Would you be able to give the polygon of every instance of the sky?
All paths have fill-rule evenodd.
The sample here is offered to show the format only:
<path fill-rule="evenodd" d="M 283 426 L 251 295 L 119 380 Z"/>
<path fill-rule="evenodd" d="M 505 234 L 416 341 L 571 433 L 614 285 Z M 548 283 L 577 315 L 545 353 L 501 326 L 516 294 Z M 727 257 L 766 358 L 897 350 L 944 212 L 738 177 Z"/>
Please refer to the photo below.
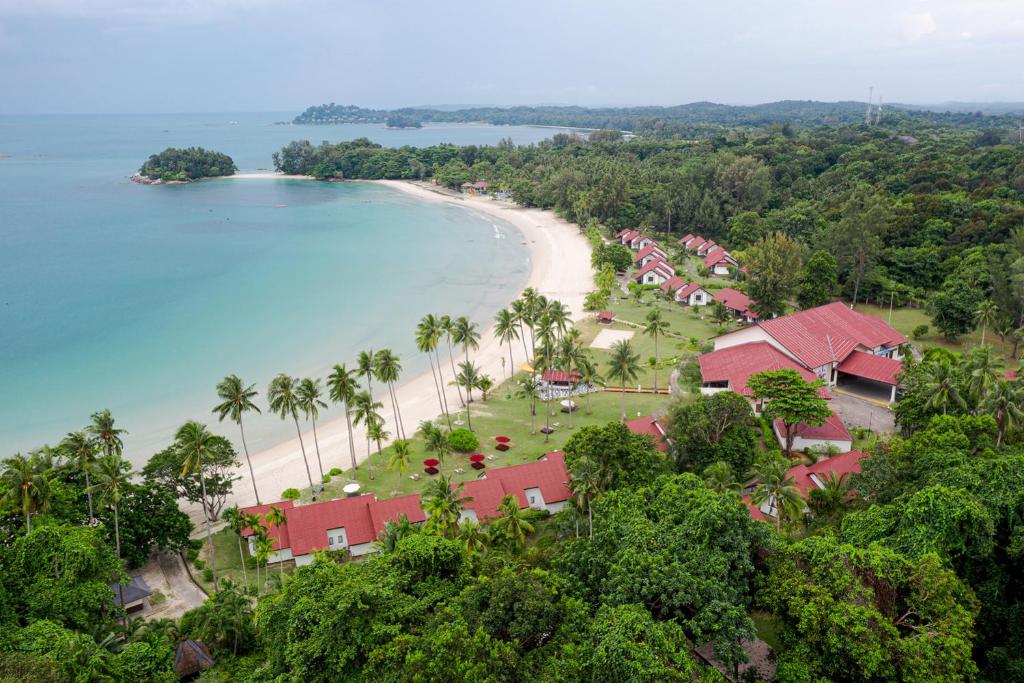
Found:
<path fill-rule="evenodd" d="M 866 100 L 869 85 L 888 102 L 1024 101 L 1024 0 L 520 0 L 500 2 L 365 0 L 0 0 L 0 113 L 118 113 L 248 111 L 302 111 L 307 105 L 332 102 L 382 108 L 430 104 L 571 104 L 588 106 L 669 105 L 703 100 L 746 105 L 783 99 Z"/>

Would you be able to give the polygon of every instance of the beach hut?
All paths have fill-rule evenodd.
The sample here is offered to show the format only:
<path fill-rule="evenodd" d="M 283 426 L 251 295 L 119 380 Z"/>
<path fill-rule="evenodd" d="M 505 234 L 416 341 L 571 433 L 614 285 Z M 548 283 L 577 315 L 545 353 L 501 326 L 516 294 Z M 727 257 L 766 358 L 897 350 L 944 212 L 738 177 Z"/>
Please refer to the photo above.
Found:
<path fill-rule="evenodd" d="M 596 317 L 598 323 L 603 324 L 610 324 L 614 321 L 615 317 L 614 312 L 608 311 L 600 311 Z"/>
<path fill-rule="evenodd" d="M 177 644 L 173 666 L 180 679 L 185 680 L 190 680 L 194 678 L 204 670 L 213 666 L 214 662 L 205 644 L 200 641 L 188 639 Z"/>

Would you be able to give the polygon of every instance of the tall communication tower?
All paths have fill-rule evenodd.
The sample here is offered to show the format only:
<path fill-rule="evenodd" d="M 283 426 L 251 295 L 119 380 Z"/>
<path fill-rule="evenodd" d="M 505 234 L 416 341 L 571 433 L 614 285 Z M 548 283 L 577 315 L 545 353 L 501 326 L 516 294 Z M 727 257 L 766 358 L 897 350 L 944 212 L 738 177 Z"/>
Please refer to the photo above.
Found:
<path fill-rule="evenodd" d="M 869 95 L 865 117 L 864 125 L 871 125 L 872 108 L 873 92 L 873 86 L 869 86 Z"/>

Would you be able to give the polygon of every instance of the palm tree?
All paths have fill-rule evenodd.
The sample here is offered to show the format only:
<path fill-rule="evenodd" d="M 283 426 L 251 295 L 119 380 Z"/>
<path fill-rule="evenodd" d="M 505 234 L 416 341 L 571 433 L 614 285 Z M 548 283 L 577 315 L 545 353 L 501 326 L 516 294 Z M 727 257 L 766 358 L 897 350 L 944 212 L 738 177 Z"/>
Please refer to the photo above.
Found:
<path fill-rule="evenodd" d="M 472 387 L 481 391 L 482 397 L 482 401 L 486 403 L 488 392 L 494 387 L 494 380 L 488 375 L 481 373 Z"/>
<path fill-rule="evenodd" d="M 733 470 L 729 463 L 724 461 L 718 461 L 709 465 L 704 469 L 703 474 L 704 480 L 710 489 L 717 493 L 738 495 L 742 489 L 742 484 L 736 480 Z"/>
<path fill-rule="evenodd" d="M 270 383 L 267 396 L 270 409 L 283 420 L 289 417 L 293 419 L 300 443 L 300 447 L 313 499 L 316 500 L 316 492 L 313 482 L 298 420 L 298 415 L 302 405 L 301 399 L 298 393 L 299 385 L 298 381 L 284 373 L 280 373 Z"/>
<path fill-rule="evenodd" d="M 540 345 L 540 361 L 537 365 L 544 370 L 555 370 L 555 359 L 556 329 L 550 317 L 545 312 L 537 321 L 536 335 Z M 550 435 L 551 399 L 554 393 L 550 388 L 544 393 L 546 422 L 545 437 L 545 444 L 549 441 Z"/>
<path fill-rule="evenodd" d="M 506 308 L 499 311 L 495 318 L 495 333 L 500 342 L 508 346 L 509 354 L 509 377 L 515 374 L 514 360 L 512 351 L 513 341 L 519 338 L 519 331 L 516 325 L 516 316 Z"/>
<path fill-rule="evenodd" d="M 347 369 L 344 364 L 336 364 L 327 381 L 330 399 L 336 403 L 342 403 L 346 419 L 353 475 L 354 477 L 357 467 L 352 420 L 351 406 L 359 388 L 359 384 L 356 378 L 356 373 Z"/>
<path fill-rule="evenodd" d="M 389 468 L 397 472 L 397 484 L 400 485 L 403 476 L 410 466 L 411 454 L 411 441 L 404 439 L 398 439 L 392 444 L 393 452 L 388 464 Z"/>
<path fill-rule="evenodd" d="M 307 419 L 311 420 L 313 429 L 315 451 L 317 456 L 320 475 L 320 484 L 319 489 L 323 491 L 324 472 L 318 442 L 316 424 L 320 408 L 326 409 L 327 405 L 322 399 L 321 379 L 303 378 L 296 389 L 296 395 L 300 408 Z"/>
<path fill-rule="evenodd" d="M 509 540 L 513 552 L 519 553 L 525 545 L 527 535 L 534 532 L 534 525 L 527 520 L 523 510 L 521 510 L 515 496 L 506 495 L 498 507 L 501 516 L 492 523 L 492 527 L 496 533 L 503 535 Z"/>
<path fill-rule="evenodd" d="M 561 302 L 556 300 L 552 300 L 548 304 L 545 311 L 556 331 L 559 339 L 564 335 L 568 328 L 571 321 L 570 316 L 570 312 L 567 306 Z"/>
<path fill-rule="evenodd" d="M 803 509 L 804 503 L 788 471 L 789 463 L 783 458 L 767 456 L 758 461 L 752 471 L 752 478 L 759 480 L 751 495 L 751 501 L 759 507 L 767 503 L 770 509 L 774 509 L 777 531 L 781 531 L 782 515 L 793 516 Z"/>
<path fill-rule="evenodd" d="M 840 509 L 846 500 L 851 490 L 851 486 L 847 474 L 838 475 L 834 472 L 828 472 L 821 479 L 821 488 L 812 488 L 808 494 L 808 506 L 814 511 L 815 515 L 825 515 L 830 514 Z"/>
<path fill-rule="evenodd" d="M 527 345 L 526 336 L 524 325 L 530 320 L 529 305 L 523 297 L 512 302 L 510 306 L 510 313 L 513 319 L 518 326 L 519 330 L 519 337 L 523 344 L 527 363 L 531 357 L 530 351 Z"/>
<path fill-rule="evenodd" d="M 573 469 L 569 486 L 579 511 L 587 511 L 589 536 L 593 538 L 593 514 L 592 507 L 593 501 L 600 492 L 600 482 L 601 478 L 599 468 L 589 457 L 582 457 Z M 579 537 L 578 521 L 575 535 Z"/>
<path fill-rule="evenodd" d="M 564 335 L 559 346 L 559 361 L 569 373 L 571 385 L 572 385 L 571 396 L 576 397 L 579 382 L 581 378 L 581 367 L 589 361 L 586 351 L 579 340 L 579 331 L 574 329 Z M 569 412 L 569 428 L 574 429 L 574 420 L 575 406 L 572 405 Z"/>
<path fill-rule="evenodd" d="M 941 358 L 930 364 L 924 392 L 929 396 L 926 407 L 930 409 L 941 409 L 943 414 L 947 413 L 950 408 L 957 409 L 966 409 L 966 401 L 961 391 L 962 377 L 958 367 L 947 358 Z"/>
<path fill-rule="evenodd" d="M 993 352 L 992 348 L 988 346 L 980 346 L 972 349 L 968 354 L 964 368 L 967 373 L 967 391 L 976 408 L 983 401 L 991 386 L 995 384 L 1003 373 L 1003 363 Z"/>
<path fill-rule="evenodd" d="M 659 337 L 667 333 L 670 326 L 668 322 L 663 319 L 660 309 L 652 309 L 648 314 L 646 318 L 646 324 L 642 331 L 649 336 L 653 337 L 655 345 L 654 387 L 655 395 L 658 391 L 658 365 L 660 362 L 659 341 Z"/>
<path fill-rule="evenodd" d="M 212 409 L 217 414 L 221 422 L 228 416 L 239 426 L 245 455 L 250 473 L 257 505 L 261 504 L 249 452 L 247 446 L 242 419 L 244 413 L 254 410 L 257 414 L 261 413 L 260 408 L 252 401 L 258 394 L 254 384 L 246 386 L 237 375 L 232 374 L 225 377 L 216 387 L 217 395 L 223 401 Z"/>
<path fill-rule="evenodd" d="M 993 385 L 987 393 L 982 404 L 982 409 L 995 419 L 997 427 L 997 436 L 996 447 L 999 447 L 1006 433 L 1019 427 L 1024 421 L 1024 389 L 1014 383 L 1004 380 L 1000 380 Z"/>
<path fill-rule="evenodd" d="M 624 423 L 626 419 L 625 404 L 625 389 L 626 383 L 636 381 L 640 367 L 639 362 L 639 355 L 634 352 L 629 340 L 620 340 L 612 345 L 609 366 L 607 373 L 610 378 L 619 380 L 621 389 L 620 400 L 621 419 Z"/>
<path fill-rule="evenodd" d="M 441 474 L 438 478 L 427 483 L 423 494 L 424 510 L 428 516 L 426 524 L 428 530 L 438 530 L 442 535 L 451 538 L 458 527 L 461 512 L 465 503 L 473 499 L 462 495 L 463 483 L 453 486 L 450 479 Z"/>
<path fill-rule="evenodd" d="M 101 501 L 112 509 L 114 516 L 115 546 L 116 556 L 120 562 L 121 554 L 119 519 L 119 506 L 122 498 L 130 484 L 130 467 L 120 454 L 115 452 L 98 460 L 93 467 L 96 478 L 96 484 L 92 487 L 94 492 L 98 494 Z M 121 606 L 124 605 L 123 587 L 119 582 L 118 587 Z"/>
<path fill-rule="evenodd" d="M 265 516 L 268 527 L 276 527 L 280 536 L 282 526 L 287 525 L 287 516 L 281 508 L 271 505 Z M 283 562 L 279 559 L 278 563 L 279 565 L 280 574 L 283 579 Z"/>
<path fill-rule="evenodd" d="M 479 382 L 480 376 L 479 370 L 474 363 L 467 361 L 459 363 L 459 373 L 456 377 L 456 384 L 466 389 L 466 410 L 467 424 L 470 431 L 473 431 L 470 404 L 472 401 L 472 388 Z"/>
<path fill-rule="evenodd" d="M 248 515 L 240 510 L 236 504 L 225 509 L 222 514 L 221 517 L 232 531 L 236 533 L 240 560 L 243 572 L 243 581 L 248 587 L 247 571 L 242 542 L 244 530 L 247 528 L 246 524 Z"/>
<path fill-rule="evenodd" d="M 999 310 L 995 303 L 990 300 L 984 300 L 974 312 L 973 317 L 976 326 L 981 326 L 982 330 L 980 345 L 984 347 L 985 341 L 986 331 L 989 326 L 993 326 L 997 322 L 999 314 Z"/>
<path fill-rule="evenodd" d="M 91 419 L 92 423 L 85 430 L 97 437 L 102 444 L 105 455 L 119 454 L 123 453 L 123 443 L 120 435 L 127 434 L 127 431 L 116 427 L 114 418 L 108 408 L 92 414 Z"/>
<path fill-rule="evenodd" d="M 445 457 L 451 452 L 451 447 L 446 434 L 430 421 L 422 421 L 418 430 L 424 438 L 426 450 L 436 453 L 443 469 Z"/>
<path fill-rule="evenodd" d="M 377 424 L 383 424 L 383 419 L 378 411 L 383 407 L 381 403 L 374 401 L 368 391 L 358 392 L 354 400 L 354 408 L 353 412 L 355 424 L 363 424 L 367 431 L 367 451 L 368 455 L 367 459 L 368 473 L 370 479 L 374 479 L 371 461 L 369 457 L 370 449 L 370 441 L 372 437 L 370 430 L 372 425 Z"/>
<path fill-rule="evenodd" d="M 216 570 L 216 550 L 212 540 L 211 522 L 207 498 L 204 470 L 206 462 L 214 456 L 213 447 L 216 437 L 208 431 L 206 426 L 190 420 L 180 427 L 176 434 L 176 441 L 180 444 L 184 459 L 181 477 L 185 477 L 194 472 L 199 474 L 204 504 L 203 505 L 206 524 L 206 534 L 210 555 L 210 565 L 213 575 L 215 592 L 219 590 L 219 585 Z"/>
<path fill-rule="evenodd" d="M 84 429 L 67 434 L 60 447 L 66 455 L 85 476 L 86 490 L 88 505 L 88 517 L 90 524 L 95 519 L 91 489 L 90 470 L 100 449 L 96 439 L 87 434 Z"/>
<path fill-rule="evenodd" d="M 367 427 L 368 435 L 377 445 L 377 454 L 380 460 L 382 453 L 382 442 L 387 440 L 392 435 L 384 429 L 384 423 L 382 419 L 374 419 L 369 422 Z"/>
<path fill-rule="evenodd" d="M 273 551 L 273 540 L 264 533 L 256 536 L 256 555 L 257 571 L 260 564 L 264 566 L 264 579 L 263 584 L 267 583 L 267 578 L 269 575 L 269 556 Z M 259 581 L 259 577 L 257 575 L 257 595 L 262 591 L 262 585 Z"/>
<path fill-rule="evenodd" d="M 387 385 L 396 421 L 396 431 L 404 440 L 405 434 L 400 409 L 394 384 L 398 381 L 402 369 L 399 358 L 389 349 L 382 349 L 376 353 L 374 370 L 376 378 Z"/>
<path fill-rule="evenodd" d="M 540 314 L 540 309 L 546 306 L 546 299 L 541 306 L 541 297 L 533 287 L 528 287 L 521 293 L 521 299 L 523 303 L 522 320 L 530 330 L 530 344 L 531 352 L 536 346 L 534 336 L 534 325 Z"/>
<path fill-rule="evenodd" d="M 416 338 L 417 349 L 428 355 L 439 403 L 450 429 L 452 428 L 445 395 L 443 389 L 443 377 L 441 377 L 441 363 L 437 351 L 442 332 L 438 318 L 432 314 L 426 314 L 417 325 Z M 434 359 L 437 355 L 436 374 Z"/>
<path fill-rule="evenodd" d="M 272 541 L 268 540 L 267 533 L 265 528 L 262 523 L 264 518 L 257 514 L 250 514 L 243 512 L 240 515 L 243 528 L 251 529 L 254 540 L 254 557 L 256 560 L 256 584 L 257 594 L 259 594 L 261 585 L 259 572 L 260 562 L 265 560 L 268 556 L 272 549 Z M 267 547 L 266 554 L 261 557 L 260 553 L 261 545 L 265 540 Z"/>
<path fill-rule="evenodd" d="M 3 488 L 3 500 L 11 507 L 20 509 L 25 521 L 26 535 L 31 531 L 31 515 L 48 510 L 51 502 L 51 493 L 47 475 L 36 471 L 30 458 L 18 453 L 2 461 L 3 468 L 0 478 Z"/>
<path fill-rule="evenodd" d="M 593 386 L 604 382 L 603 378 L 598 371 L 597 365 L 588 353 L 579 359 L 577 369 L 580 374 L 580 382 L 586 385 Z M 589 416 L 591 413 L 591 404 L 590 400 L 591 392 L 587 391 L 585 394 L 586 411 Z"/>
<path fill-rule="evenodd" d="M 519 388 L 517 392 L 517 397 L 530 400 L 531 425 L 531 435 L 536 433 L 536 403 L 540 396 L 540 391 L 541 385 L 534 375 L 530 374 L 519 381 Z"/>
<path fill-rule="evenodd" d="M 454 360 L 453 349 L 454 322 L 449 315 L 440 316 L 439 323 L 440 329 L 445 335 L 449 353 L 450 364 L 453 377 L 457 376 Z M 462 396 L 461 390 L 456 383 L 458 395 L 460 400 L 460 404 L 465 405 L 465 402 Z"/>
<path fill-rule="evenodd" d="M 465 362 L 469 363 L 469 353 L 470 349 L 477 350 L 479 346 L 480 335 L 476 323 L 472 323 L 467 317 L 461 316 L 454 322 L 453 327 L 452 336 L 455 343 L 462 347 L 465 355 Z"/>
<path fill-rule="evenodd" d="M 468 518 L 460 524 L 458 537 L 463 543 L 467 551 L 471 554 L 481 554 L 485 553 L 490 542 L 490 536 L 486 528 L 479 523 Z"/>

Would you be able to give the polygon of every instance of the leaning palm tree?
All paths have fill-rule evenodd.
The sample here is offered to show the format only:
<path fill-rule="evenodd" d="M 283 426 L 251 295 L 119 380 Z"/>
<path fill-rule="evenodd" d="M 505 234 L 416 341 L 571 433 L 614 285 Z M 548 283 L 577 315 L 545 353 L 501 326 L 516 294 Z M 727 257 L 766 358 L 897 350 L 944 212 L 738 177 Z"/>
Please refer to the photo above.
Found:
<path fill-rule="evenodd" d="M 88 506 L 88 517 L 90 524 L 95 519 L 91 489 L 90 470 L 100 450 L 96 439 L 88 434 L 84 429 L 67 434 L 60 447 L 66 455 L 84 475 L 86 484 L 86 490 Z"/>
<path fill-rule="evenodd" d="M 475 323 L 471 322 L 467 317 L 461 316 L 454 322 L 452 331 L 453 341 L 457 344 L 462 347 L 465 355 L 465 362 L 469 363 L 469 353 L 470 349 L 477 350 L 479 347 L 480 334 Z M 466 398 L 468 402 L 472 398 Z"/>
<path fill-rule="evenodd" d="M 368 436 L 377 444 L 377 455 L 379 460 L 382 455 L 382 443 L 390 438 L 391 434 L 385 430 L 383 419 L 371 420 L 368 426 Z"/>
<path fill-rule="evenodd" d="M 212 540 L 211 522 L 204 474 L 205 465 L 214 455 L 213 451 L 215 436 L 208 430 L 206 426 L 190 420 L 180 427 L 176 434 L 175 439 L 180 445 L 184 460 L 180 477 L 185 477 L 195 472 L 199 474 L 203 499 L 203 506 L 206 524 L 206 534 L 210 555 L 210 565 L 213 575 L 215 593 L 220 588 L 216 571 L 216 550 Z"/>
<path fill-rule="evenodd" d="M 600 468 L 588 456 L 579 459 L 573 469 L 569 487 L 575 501 L 577 510 L 586 512 L 588 519 L 589 536 L 593 538 L 593 514 L 592 505 L 595 498 L 600 492 Z M 577 520 L 576 529 L 576 536 L 579 537 L 579 526 Z"/>
<path fill-rule="evenodd" d="M 93 492 L 98 494 L 100 501 L 112 509 L 114 517 L 115 547 L 116 556 L 120 562 L 121 552 L 119 517 L 119 509 L 120 503 L 130 484 L 130 465 L 117 453 L 113 453 L 98 460 L 93 467 L 96 483 L 93 487 Z M 124 605 L 123 587 L 119 583 L 118 588 L 120 596 L 120 604 Z"/>
<path fill-rule="evenodd" d="M 372 436 L 370 430 L 373 424 L 383 424 L 383 419 L 378 411 L 383 407 L 381 403 L 373 400 L 368 391 L 358 392 L 355 398 L 353 404 L 354 405 L 353 414 L 355 424 L 363 424 L 367 431 L 367 461 L 368 473 L 370 480 L 374 479 L 371 461 L 369 457 L 370 449 L 370 443 Z"/>
<path fill-rule="evenodd" d="M 248 587 L 247 571 L 242 541 L 244 532 L 246 528 L 247 516 L 236 504 L 225 509 L 220 517 L 236 535 L 240 561 L 243 573 L 243 583 Z"/>
<path fill-rule="evenodd" d="M 519 332 L 514 314 L 507 309 L 501 309 L 495 317 L 495 333 L 500 342 L 508 346 L 509 354 L 509 376 L 515 375 L 515 369 L 512 349 L 513 345 L 513 341 L 519 338 Z"/>
<path fill-rule="evenodd" d="M 991 347 L 985 346 L 981 346 L 973 348 L 967 356 L 966 362 L 963 367 L 967 374 L 966 383 L 968 395 L 973 402 L 975 409 L 983 401 L 990 388 L 995 384 L 1004 373 L 1004 366 L 1002 361 L 996 356 Z"/>
<path fill-rule="evenodd" d="M 327 409 L 327 405 L 322 399 L 321 379 L 303 378 L 299 384 L 296 393 L 300 408 L 307 419 L 311 420 L 313 430 L 315 450 L 317 457 L 321 483 L 319 487 L 322 492 L 325 474 L 319 449 L 316 422 L 319 416 L 319 408 Z"/>
<path fill-rule="evenodd" d="M 752 478 L 759 480 L 751 495 L 751 501 L 759 507 L 766 504 L 775 514 L 777 531 L 781 531 L 782 516 L 794 516 L 804 509 L 804 502 L 795 485 L 793 477 L 788 474 L 789 463 L 784 458 L 767 456 L 756 463 L 752 471 Z"/>
<path fill-rule="evenodd" d="M 357 375 L 365 379 L 367 383 L 367 391 L 372 397 L 373 393 L 372 384 L 376 362 L 376 355 L 371 348 L 369 351 L 362 351 L 358 354 L 356 363 L 357 369 Z"/>
<path fill-rule="evenodd" d="M 400 486 L 403 476 L 410 466 L 411 452 L 411 441 L 404 439 L 398 439 L 392 443 L 393 452 L 388 464 L 388 467 L 397 473 L 397 483 L 396 490 Z"/>
<path fill-rule="evenodd" d="M 1000 446 L 1006 433 L 1017 429 L 1024 421 L 1024 389 L 1016 383 L 1004 380 L 1000 380 L 989 389 L 981 405 L 983 411 L 994 418 L 997 428 L 996 448 Z"/>
<path fill-rule="evenodd" d="M 91 424 L 85 429 L 99 439 L 106 455 L 119 454 L 123 453 L 123 442 L 120 435 L 127 434 L 127 430 L 116 428 L 114 419 L 109 409 L 105 409 L 91 415 Z"/>
<path fill-rule="evenodd" d="M 639 360 L 639 355 L 634 352 L 629 340 L 620 340 L 611 346 L 611 356 L 607 373 L 609 377 L 619 381 L 621 390 L 620 397 L 620 409 L 621 419 L 624 423 L 626 419 L 625 404 L 625 389 L 627 382 L 636 381 L 640 367 Z"/>
<path fill-rule="evenodd" d="M 356 372 L 348 370 L 343 364 L 336 364 L 327 381 L 329 392 L 329 396 L 334 403 L 343 403 L 347 426 L 350 453 L 353 475 L 357 469 L 352 420 L 352 404 L 359 389 L 359 384 L 356 378 Z"/>
<path fill-rule="evenodd" d="M 404 439 L 405 435 L 403 423 L 395 386 L 400 376 L 402 368 L 399 357 L 389 349 L 382 349 L 376 353 L 374 372 L 377 379 L 387 385 L 395 418 L 397 435 Z"/>
<path fill-rule="evenodd" d="M 439 329 L 444 333 L 448 347 L 451 370 L 453 377 L 457 375 L 454 362 L 453 349 L 454 322 L 451 317 L 447 315 L 443 315 L 438 319 Z M 461 405 L 466 405 L 462 395 L 461 390 L 456 384 Z"/>
<path fill-rule="evenodd" d="M 729 494 L 738 495 L 742 489 L 742 484 L 736 480 L 733 470 L 729 463 L 724 461 L 718 461 L 709 465 L 704 469 L 703 474 L 704 481 L 710 489 L 720 494 Z"/>
<path fill-rule="evenodd" d="M 443 377 L 441 377 L 441 363 L 438 355 L 436 372 L 434 359 L 436 355 L 442 333 L 438 318 L 432 314 L 427 314 L 421 320 L 417 326 L 415 338 L 417 349 L 427 355 L 430 363 L 431 370 L 440 407 L 448 423 L 449 430 L 452 428 L 445 395 L 443 389 Z"/>
<path fill-rule="evenodd" d="M 570 312 L 567 306 L 561 302 L 556 300 L 552 300 L 548 304 L 544 312 L 550 319 L 557 332 L 559 340 L 563 336 L 569 327 L 571 321 Z"/>
<path fill-rule="evenodd" d="M 505 537 L 509 542 L 514 553 L 520 553 L 525 545 L 527 535 L 534 532 L 535 526 L 527 520 L 524 511 L 520 509 L 516 496 L 506 495 L 497 509 L 502 514 L 491 524 L 494 532 Z"/>
<path fill-rule="evenodd" d="M 31 515 L 48 510 L 51 500 L 51 492 L 47 475 L 36 471 L 30 458 L 18 453 L 2 462 L 3 467 L 0 477 L 2 484 L 2 499 L 6 506 L 20 510 L 25 522 L 26 534 L 31 531 Z"/>
<path fill-rule="evenodd" d="M 283 420 L 292 417 L 300 443 L 300 447 L 313 497 L 315 500 L 316 494 L 298 420 L 298 415 L 301 408 L 301 400 L 298 393 L 299 385 L 298 381 L 284 373 L 280 373 L 269 384 L 267 396 L 270 409 Z"/>
<path fill-rule="evenodd" d="M 424 510 L 428 516 L 426 526 L 428 530 L 435 530 L 447 537 L 452 537 L 458 528 L 461 512 L 466 502 L 470 502 L 473 498 L 462 495 L 463 484 L 453 485 L 450 479 L 440 474 L 437 479 L 428 482 L 423 494 Z"/>
<path fill-rule="evenodd" d="M 660 362 L 659 341 L 659 337 L 665 335 L 669 329 L 669 323 L 663 319 L 660 309 L 652 309 L 648 314 L 646 318 L 646 324 L 643 329 L 644 333 L 654 338 L 655 348 L 654 383 L 654 393 L 658 394 L 658 366 Z"/>
<path fill-rule="evenodd" d="M 990 300 L 984 300 L 973 313 L 974 322 L 976 326 L 980 326 L 982 330 L 980 342 L 981 347 L 985 345 L 985 338 L 987 328 L 996 324 L 999 316 L 999 310 L 997 305 Z"/>
<path fill-rule="evenodd" d="M 558 350 L 559 361 L 568 373 L 571 385 L 571 392 L 570 403 L 577 394 L 578 388 L 581 377 L 581 368 L 588 360 L 587 353 L 579 339 L 578 330 L 573 329 L 562 337 Z M 574 429 L 574 415 L 576 407 L 574 403 L 570 405 L 569 416 L 569 428 Z"/>
<path fill-rule="evenodd" d="M 247 385 L 236 375 L 232 374 L 225 377 L 216 387 L 217 393 L 222 402 L 213 408 L 213 412 L 217 414 L 221 423 L 227 416 L 239 426 L 243 448 L 247 462 L 254 490 L 257 505 L 261 504 L 245 436 L 242 420 L 244 413 L 251 411 L 261 413 L 260 409 L 252 400 L 259 394 L 255 389 L 255 384 Z"/>
<path fill-rule="evenodd" d="M 526 361 L 529 362 L 531 355 L 528 347 L 525 329 L 525 325 L 530 319 L 530 312 L 529 305 L 523 297 L 512 302 L 510 306 L 510 315 L 518 327 L 519 331 L 519 337 L 523 344 Z"/>

